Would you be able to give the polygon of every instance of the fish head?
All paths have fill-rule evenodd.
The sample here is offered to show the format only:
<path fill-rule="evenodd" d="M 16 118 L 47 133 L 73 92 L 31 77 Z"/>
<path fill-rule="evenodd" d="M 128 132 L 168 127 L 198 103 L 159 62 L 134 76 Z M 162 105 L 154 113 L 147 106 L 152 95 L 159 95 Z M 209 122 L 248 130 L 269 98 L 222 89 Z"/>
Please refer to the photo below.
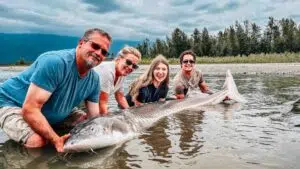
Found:
<path fill-rule="evenodd" d="M 130 127 L 125 121 L 115 116 L 111 117 L 98 117 L 77 126 L 70 132 L 71 135 L 69 139 L 65 142 L 64 147 L 64 152 L 79 152 L 92 150 L 97 148 L 102 148 L 113 145 L 120 142 L 127 140 L 134 135 L 132 131 L 131 133 Z"/>

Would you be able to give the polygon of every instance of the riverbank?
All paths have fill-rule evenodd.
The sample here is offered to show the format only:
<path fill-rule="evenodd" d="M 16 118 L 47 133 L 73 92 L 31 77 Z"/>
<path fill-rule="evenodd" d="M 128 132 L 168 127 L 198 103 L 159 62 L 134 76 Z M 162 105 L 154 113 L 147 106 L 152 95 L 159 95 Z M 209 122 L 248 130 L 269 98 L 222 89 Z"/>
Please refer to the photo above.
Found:
<path fill-rule="evenodd" d="M 204 74 L 224 74 L 228 69 L 231 70 L 232 74 L 289 74 L 296 75 L 300 74 L 300 63 L 262 63 L 258 64 L 205 64 L 197 65 L 197 68 L 201 70 Z"/>
<path fill-rule="evenodd" d="M 300 63 L 260 63 L 258 64 L 198 64 L 196 65 L 197 69 L 199 69 L 205 74 L 222 74 L 227 71 L 226 70 L 230 69 L 233 75 L 234 74 L 300 74 Z M 20 71 L 24 70 L 28 66 L 0 66 L 0 71 Z M 170 65 L 171 73 L 175 73 L 181 65 Z M 148 67 L 148 65 L 140 65 L 140 71 L 142 71 Z"/>
<path fill-rule="evenodd" d="M 209 57 L 205 56 L 201 57 L 197 57 L 196 62 L 197 60 L 197 64 L 244 64 L 269 63 L 300 63 L 300 53 L 282 53 L 278 54 L 274 53 L 276 54 L 251 54 L 248 56 L 241 56 L 243 57 L 237 56 L 233 56 L 213 57 Z M 168 58 L 169 63 L 172 64 L 178 64 L 179 62 L 178 58 L 174 58 L 170 57 L 172 58 Z M 143 58 L 142 60 L 142 64 L 150 64 L 153 58 Z"/>

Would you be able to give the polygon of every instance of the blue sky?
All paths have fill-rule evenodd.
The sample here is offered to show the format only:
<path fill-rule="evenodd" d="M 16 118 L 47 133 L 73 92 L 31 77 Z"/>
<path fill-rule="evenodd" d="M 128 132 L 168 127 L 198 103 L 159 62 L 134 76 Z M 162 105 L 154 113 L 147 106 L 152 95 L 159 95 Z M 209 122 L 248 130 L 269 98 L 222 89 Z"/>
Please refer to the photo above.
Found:
<path fill-rule="evenodd" d="M 300 0 L 44 0 L 0 0 L 0 32 L 11 33 L 42 33 L 75 36 L 81 36 L 86 28 L 97 27 L 102 28 L 111 34 L 114 39 L 134 40 L 162 38 L 169 34 L 177 27 L 183 30 L 187 33 L 192 33 L 195 27 L 201 30 L 205 27 L 212 33 L 221 30 L 233 24 L 237 20 L 241 22 L 245 20 L 256 23 L 264 28 L 267 23 L 268 17 L 272 16 L 276 19 L 287 18 L 291 18 L 299 24 L 300 18 Z"/>

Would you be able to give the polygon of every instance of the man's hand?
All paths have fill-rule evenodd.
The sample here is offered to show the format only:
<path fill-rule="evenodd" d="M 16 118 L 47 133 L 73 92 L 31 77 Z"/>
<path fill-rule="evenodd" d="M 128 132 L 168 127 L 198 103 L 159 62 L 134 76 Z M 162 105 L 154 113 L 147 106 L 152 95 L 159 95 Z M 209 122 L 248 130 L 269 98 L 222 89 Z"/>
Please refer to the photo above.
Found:
<path fill-rule="evenodd" d="M 225 101 L 231 100 L 227 95 L 224 100 L 223 99 L 223 103 Z"/>
<path fill-rule="evenodd" d="M 176 99 L 182 99 L 186 96 L 184 94 L 176 94 Z"/>
<path fill-rule="evenodd" d="M 53 143 L 58 153 L 59 152 L 64 152 L 64 147 L 63 149 L 65 141 L 71 136 L 69 132 L 68 134 L 62 135 L 64 136 L 59 137 L 55 140 L 54 141 Z"/>
<path fill-rule="evenodd" d="M 134 103 L 136 107 L 141 106 L 144 104 L 136 100 L 133 100 Z"/>
<path fill-rule="evenodd" d="M 115 93 L 115 98 L 117 102 L 120 106 L 121 109 L 125 109 L 129 108 L 129 106 L 123 92 L 119 91 L 118 91 L 116 92 Z"/>
<path fill-rule="evenodd" d="M 185 97 L 184 90 L 184 86 L 176 86 L 175 91 L 176 100 L 177 99 L 183 99 Z"/>

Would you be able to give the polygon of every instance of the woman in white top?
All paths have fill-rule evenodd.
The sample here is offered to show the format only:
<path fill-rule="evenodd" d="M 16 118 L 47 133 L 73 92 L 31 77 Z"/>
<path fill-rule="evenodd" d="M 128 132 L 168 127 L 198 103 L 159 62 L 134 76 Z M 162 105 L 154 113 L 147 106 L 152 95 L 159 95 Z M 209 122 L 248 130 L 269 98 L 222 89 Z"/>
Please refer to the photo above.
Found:
<path fill-rule="evenodd" d="M 141 54 L 136 48 L 127 46 L 120 50 L 115 60 L 110 62 L 105 62 L 94 68 L 95 71 L 99 74 L 100 78 L 100 87 L 99 104 L 100 112 L 103 116 L 108 113 L 108 102 L 110 94 L 114 93 L 117 102 L 122 109 L 128 108 L 129 106 L 124 95 L 123 85 L 124 79 L 128 75 L 138 68 L 138 64 L 141 59 Z"/>

